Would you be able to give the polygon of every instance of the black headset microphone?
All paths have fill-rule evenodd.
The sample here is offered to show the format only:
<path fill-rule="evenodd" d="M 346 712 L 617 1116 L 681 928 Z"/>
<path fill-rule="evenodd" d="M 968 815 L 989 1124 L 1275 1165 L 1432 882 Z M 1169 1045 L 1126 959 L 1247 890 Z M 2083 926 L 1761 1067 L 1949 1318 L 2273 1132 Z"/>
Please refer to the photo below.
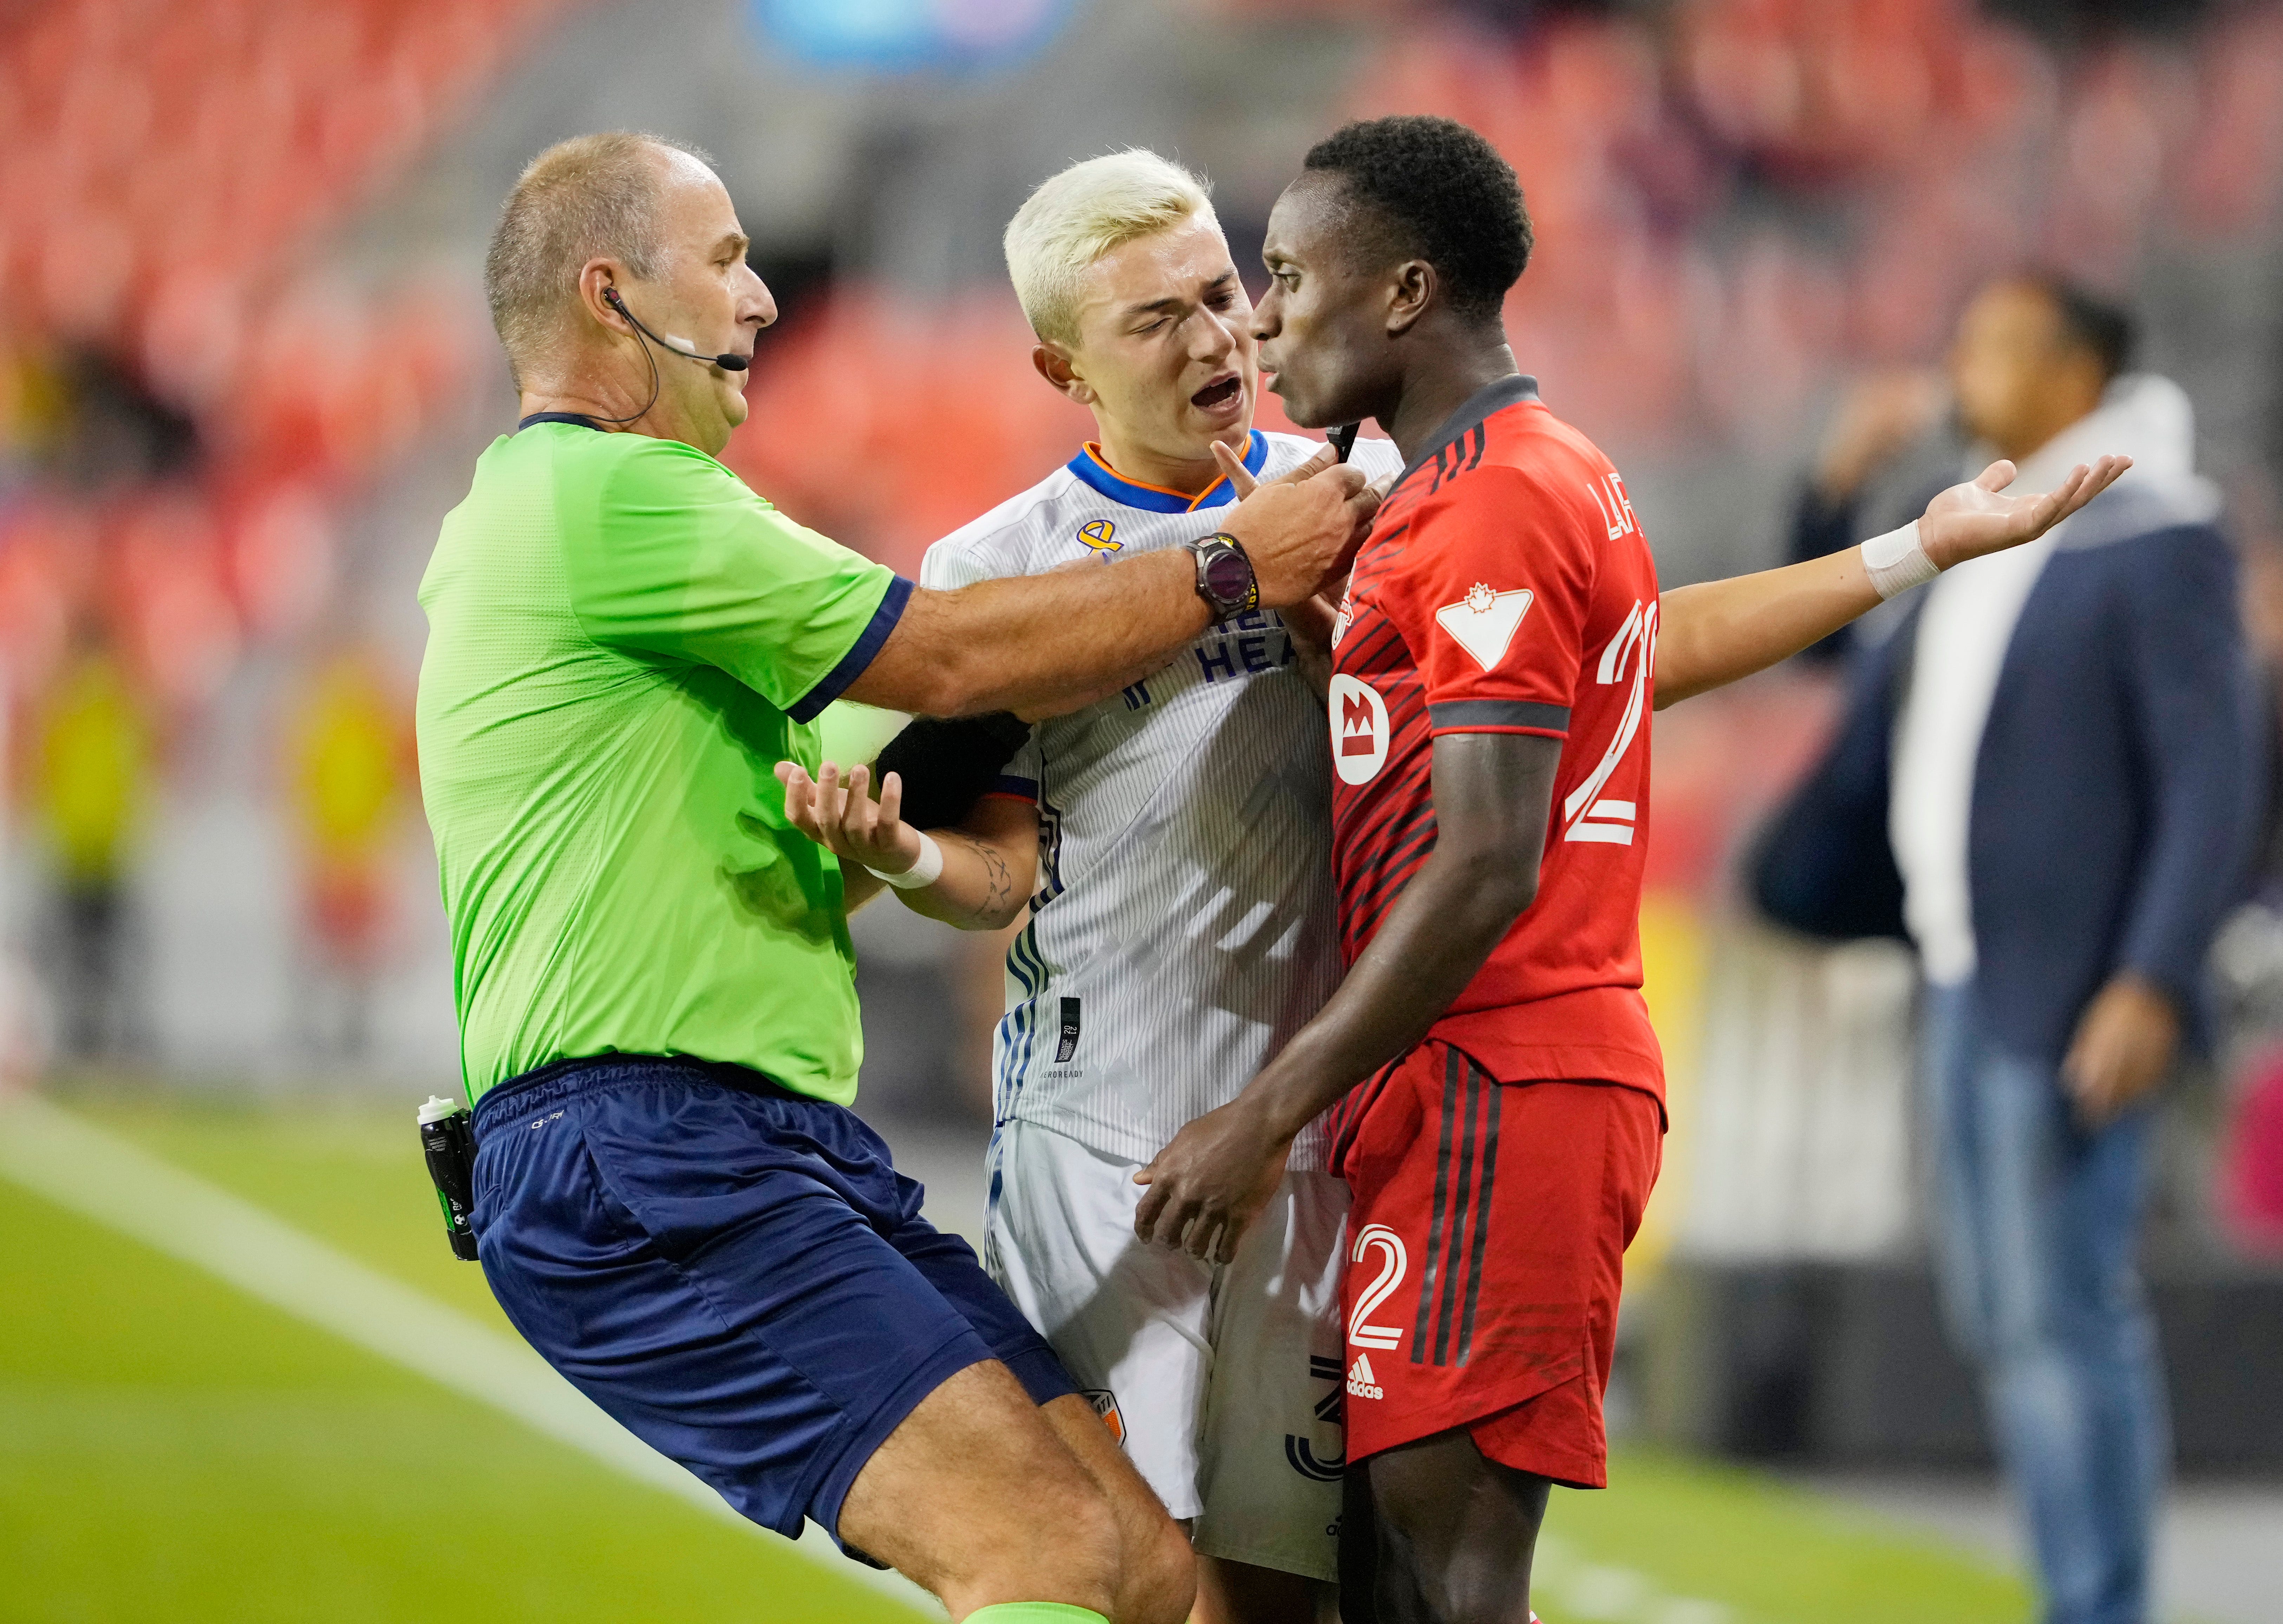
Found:
<path fill-rule="evenodd" d="M 615 287 L 605 287 L 603 298 L 643 335 L 670 353 L 730 371 L 743 371 L 748 370 L 750 363 L 746 357 L 728 352 L 709 355 L 683 348 L 653 332 L 631 314 Z"/>
<path fill-rule="evenodd" d="M 729 371 L 744 371 L 750 367 L 750 359 L 729 352 L 710 356 L 681 347 L 655 334 L 631 314 L 615 287 L 604 287 L 602 299 L 630 324 L 643 340 L 643 353 L 651 380 L 651 391 L 643 408 L 625 417 L 611 418 L 580 414 L 581 418 L 590 424 L 626 424 L 640 419 L 655 405 L 662 390 L 662 379 L 651 347 L 653 344 L 673 355 Z"/>

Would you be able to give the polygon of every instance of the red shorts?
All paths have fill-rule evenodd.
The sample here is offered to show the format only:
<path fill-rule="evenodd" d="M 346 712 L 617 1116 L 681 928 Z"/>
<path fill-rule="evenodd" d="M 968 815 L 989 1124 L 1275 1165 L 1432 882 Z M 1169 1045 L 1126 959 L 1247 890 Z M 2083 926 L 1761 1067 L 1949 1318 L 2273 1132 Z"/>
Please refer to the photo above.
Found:
<path fill-rule="evenodd" d="M 1344 1283 L 1346 1454 L 1350 1461 L 1463 1426 L 1488 1458 L 1575 1487 L 1604 1487 L 1607 1453 L 1601 1401 L 1610 1370 L 1625 1248 L 1636 1232 L 1661 1164 L 1663 1113 L 1652 1094 L 1617 1083 L 1552 1081 L 1500 1083 L 1459 1050 L 1431 1039 L 1349 1099 L 1340 1114 L 1334 1166 L 1352 1188 L 1350 1261 Z"/>

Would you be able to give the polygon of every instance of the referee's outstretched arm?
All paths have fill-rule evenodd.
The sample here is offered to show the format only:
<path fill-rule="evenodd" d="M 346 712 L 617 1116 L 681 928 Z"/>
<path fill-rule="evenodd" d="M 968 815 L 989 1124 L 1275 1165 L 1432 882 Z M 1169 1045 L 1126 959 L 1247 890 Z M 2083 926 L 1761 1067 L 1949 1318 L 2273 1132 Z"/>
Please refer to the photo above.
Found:
<path fill-rule="evenodd" d="M 953 591 L 916 590 L 874 661 L 844 691 L 848 699 L 882 707 L 939 717 L 998 711 L 1046 714 L 1115 689 L 1159 667 L 1219 616 L 1201 593 L 1196 558 L 1182 547 L 1096 567 L 988 582 Z M 1260 605 L 1278 608 L 1308 598 L 1345 564 L 1379 504 L 1359 470 L 1332 464 L 1329 450 L 1284 480 L 1266 484 L 1225 512 L 1219 532 L 1238 540 L 1250 561 Z"/>

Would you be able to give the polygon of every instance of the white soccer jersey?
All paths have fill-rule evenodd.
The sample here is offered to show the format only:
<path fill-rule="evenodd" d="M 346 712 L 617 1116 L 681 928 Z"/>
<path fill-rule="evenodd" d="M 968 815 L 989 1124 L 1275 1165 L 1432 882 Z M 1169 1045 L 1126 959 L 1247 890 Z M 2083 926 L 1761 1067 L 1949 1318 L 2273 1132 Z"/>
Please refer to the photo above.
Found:
<path fill-rule="evenodd" d="M 1008 955 L 1008 1011 L 994 1039 L 994 1118 L 1047 1126 L 1106 1153 L 1146 1163 L 1188 1122 L 1229 1100 L 1329 996 L 1340 974 L 1330 854 L 1329 748 L 1321 703 L 1295 662 L 1281 616 L 1259 610 L 1212 627 L 1157 673 L 1088 709 L 1043 722 L 1006 770 L 1001 788 L 1036 800 L 1040 817 L 1040 867 L 1032 917 Z M 1176 546 L 1212 532 L 1207 511 L 1234 499 L 1226 480 L 1196 498 L 1123 479 L 1089 446 L 1063 469 L 930 548 L 920 581 L 938 589 L 1040 572 L 1093 553 L 1112 559 Z M 1245 464 L 1257 475 L 1274 478 L 1321 449 L 1317 441 L 1254 431 Z M 1351 460 L 1374 478 L 1401 466 L 1391 441 L 1359 440 Z M 1290 1167 L 1312 1171 L 1325 1165 L 1321 1126 L 1313 1124 L 1295 1143 Z"/>

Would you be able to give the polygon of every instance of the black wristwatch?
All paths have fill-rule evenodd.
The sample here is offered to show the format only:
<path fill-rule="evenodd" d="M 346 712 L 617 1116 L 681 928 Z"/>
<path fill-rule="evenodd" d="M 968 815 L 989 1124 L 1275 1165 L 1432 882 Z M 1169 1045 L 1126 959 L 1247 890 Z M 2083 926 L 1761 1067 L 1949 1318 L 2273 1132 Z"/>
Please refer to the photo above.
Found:
<path fill-rule="evenodd" d="M 1217 621 L 1258 607 L 1259 601 L 1258 585 L 1251 562 L 1238 540 L 1224 532 L 1186 543 L 1196 561 L 1196 590 L 1214 612 Z"/>

